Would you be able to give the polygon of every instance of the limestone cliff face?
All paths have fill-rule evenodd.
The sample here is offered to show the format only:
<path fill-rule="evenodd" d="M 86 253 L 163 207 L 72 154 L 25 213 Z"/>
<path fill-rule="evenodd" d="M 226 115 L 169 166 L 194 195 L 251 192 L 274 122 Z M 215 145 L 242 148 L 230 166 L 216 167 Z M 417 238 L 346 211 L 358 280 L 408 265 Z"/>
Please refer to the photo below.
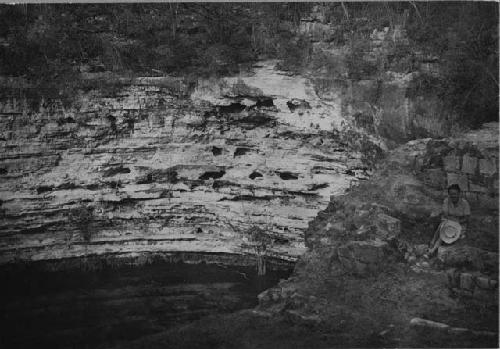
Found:
<path fill-rule="evenodd" d="M 143 252 L 165 252 L 254 253 L 246 231 L 255 224 L 265 230 L 273 242 L 267 254 L 292 261 L 304 250 L 303 233 L 309 221 L 326 206 L 331 195 L 341 193 L 364 172 L 361 156 L 333 132 L 341 127 L 340 100 L 319 98 L 308 79 L 289 75 L 274 69 L 275 62 L 264 62 L 249 73 L 238 77 L 197 82 L 190 90 L 182 79 L 164 78 L 141 78 L 117 81 L 118 87 L 106 94 L 93 91 L 81 93 L 70 107 L 65 107 L 56 100 L 49 100 L 36 107 L 30 107 L 30 100 L 9 96 L 1 100 L 0 183 L 0 262 L 49 259 L 95 254 L 137 254 Z"/>
<path fill-rule="evenodd" d="M 383 137 L 394 145 L 401 144 L 409 140 L 427 137 L 439 138 L 450 136 L 458 124 L 454 122 L 456 115 L 439 96 L 420 86 L 422 79 L 439 78 L 443 73 L 442 58 L 418 51 L 410 42 L 403 22 L 382 28 L 362 28 L 364 19 L 359 21 L 358 36 L 351 37 L 342 26 L 330 20 L 325 16 L 328 6 L 315 5 L 309 17 L 302 18 L 298 33 L 308 38 L 312 44 L 312 62 L 310 68 L 310 76 L 317 92 L 322 98 L 341 98 L 341 114 L 355 126 Z"/>

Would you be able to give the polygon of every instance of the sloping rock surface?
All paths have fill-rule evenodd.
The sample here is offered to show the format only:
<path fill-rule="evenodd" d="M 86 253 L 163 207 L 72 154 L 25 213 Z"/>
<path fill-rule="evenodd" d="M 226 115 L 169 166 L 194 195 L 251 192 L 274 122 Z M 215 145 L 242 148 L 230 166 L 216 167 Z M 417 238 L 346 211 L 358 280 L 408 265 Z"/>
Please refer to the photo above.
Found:
<path fill-rule="evenodd" d="M 313 316 L 325 327 L 340 321 L 352 336 L 378 338 L 382 346 L 423 346 L 440 347 L 449 345 L 474 347 L 491 346 L 498 338 L 498 190 L 495 183 L 498 179 L 498 124 L 494 123 L 456 138 L 436 140 L 428 139 L 413 141 L 395 149 L 381 162 L 371 178 L 344 194 L 333 198 L 328 207 L 311 222 L 306 232 L 306 244 L 310 249 L 299 259 L 292 277 L 260 295 L 260 309 L 275 314 L 293 313 L 296 318 Z M 463 195 L 469 200 L 472 210 L 471 220 L 466 238 L 440 248 L 436 256 L 425 256 L 438 223 L 442 201 L 446 197 L 448 185 L 457 183 L 457 177 L 462 180 Z M 426 336 L 411 326 L 410 320 L 416 317 L 444 323 L 464 330 L 459 340 L 447 342 L 452 333 L 438 332 Z"/>

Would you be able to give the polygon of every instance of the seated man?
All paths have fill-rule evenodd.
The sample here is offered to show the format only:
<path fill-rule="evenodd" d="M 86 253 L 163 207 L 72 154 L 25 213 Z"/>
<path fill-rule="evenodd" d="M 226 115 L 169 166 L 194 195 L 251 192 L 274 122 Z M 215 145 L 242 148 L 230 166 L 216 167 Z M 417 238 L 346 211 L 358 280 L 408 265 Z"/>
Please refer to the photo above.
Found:
<path fill-rule="evenodd" d="M 460 224 L 461 228 L 461 232 L 460 237 L 461 239 L 465 238 L 465 235 L 469 221 L 470 213 L 470 207 L 467 201 L 460 197 L 461 190 L 458 184 L 453 184 L 448 187 L 448 197 L 444 199 L 442 210 L 441 224 L 436 231 L 431 242 L 432 249 L 428 252 L 431 254 L 437 250 L 441 243 L 440 232 L 443 222 L 450 220 L 454 221 Z"/>

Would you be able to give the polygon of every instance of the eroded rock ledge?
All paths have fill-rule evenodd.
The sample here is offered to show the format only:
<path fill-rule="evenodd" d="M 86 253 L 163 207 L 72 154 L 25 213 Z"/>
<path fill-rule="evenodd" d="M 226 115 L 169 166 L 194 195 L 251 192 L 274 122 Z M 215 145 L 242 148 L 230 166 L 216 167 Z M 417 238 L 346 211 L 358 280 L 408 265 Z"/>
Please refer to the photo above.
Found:
<path fill-rule="evenodd" d="M 28 99 L 17 99 L 13 93 L 5 95 L 0 106 L 1 124 L 0 147 L 0 206 L 2 218 L 0 224 L 0 263 L 73 257 L 89 255 L 122 254 L 148 252 L 253 253 L 253 248 L 245 233 L 252 226 L 262 227 L 274 241 L 267 251 L 268 256 L 293 261 L 304 251 L 304 232 L 309 221 L 326 206 L 331 195 L 341 193 L 355 182 L 368 176 L 361 155 L 339 136 L 338 130 L 342 122 L 339 101 L 325 101 L 318 97 L 307 79 L 299 76 L 292 77 L 274 69 L 276 62 L 263 63 L 245 76 L 198 82 L 193 91 L 180 80 L 165 78 L 139 78 L 121 82 L 108 92 L 82 92 L 68 108 L 56 100 L 43 101 L 37 106 Z"/>

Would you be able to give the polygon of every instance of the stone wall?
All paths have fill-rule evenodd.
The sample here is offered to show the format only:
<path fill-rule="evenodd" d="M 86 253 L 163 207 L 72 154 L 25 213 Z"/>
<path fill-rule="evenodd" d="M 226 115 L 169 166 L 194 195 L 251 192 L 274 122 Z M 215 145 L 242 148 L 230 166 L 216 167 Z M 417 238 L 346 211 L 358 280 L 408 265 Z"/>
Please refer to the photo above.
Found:
<path fill-rule="evenodd" d="M 461 273 L 459 270 L 451 269 L 447 273 L 449 287 L 460 296 L 473 297 L 473 298 L 486 303 L 495 304 L 498 294 L 498 278 L 494 278 L 483 275 L 477 272 L 474 273 L 468 272 Z"/>
<path fill-rule="evenodd" d="M 429 185 L 435 188 L 445 190 L 450 184 L 459 184 L 464 196 L 477 210 L 488 209 L 498 209 L 498 181 L 499 177 L 498 152 L 498 123 L 485 124 L 482 130 L 470 132 L 451 141 L 431 141 L 428 145 L 428 153 L 421 159 L 417 160 L 422 167 L 420 176 Z"/>

